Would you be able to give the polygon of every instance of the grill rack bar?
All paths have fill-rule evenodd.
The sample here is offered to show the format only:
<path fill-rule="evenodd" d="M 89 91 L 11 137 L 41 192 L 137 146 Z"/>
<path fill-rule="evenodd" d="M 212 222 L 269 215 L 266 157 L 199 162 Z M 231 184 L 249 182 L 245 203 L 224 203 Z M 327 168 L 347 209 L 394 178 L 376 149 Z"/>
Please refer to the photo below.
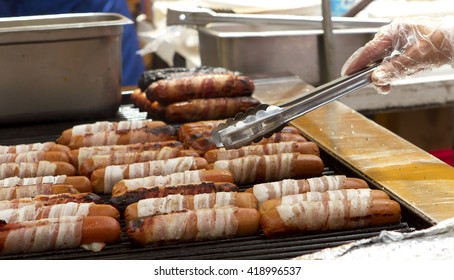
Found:
<path fill-rule="evenodd" d="M 83 249 L 74 249 L 4 256 L 0 256 L 0 259 L 39 259 L 58 260 L 81 259 L 104 259 L 129 260 L 134 259 L 138 260 L 195 259 L 288 259 L 317 251 L 326 248 L 337 246 L 365 238 L 377 236 L 384 230 L 389 230 L 401 232 L 410 232 L 414 230 L 405 223 L 400 223 L 395 225 L 339 231 L 301 235 L 296 235 L 274 238 L 266 238 L 262 233 L 255 236 L 209 241 L 200 241 L 168 245 L 151 245 L 143 247 L 137 247 L 130 243 L 126 236 L 122 236 L 122 241 L 118 244 L 106 246 L 101 252 L 90 252 Z"/>

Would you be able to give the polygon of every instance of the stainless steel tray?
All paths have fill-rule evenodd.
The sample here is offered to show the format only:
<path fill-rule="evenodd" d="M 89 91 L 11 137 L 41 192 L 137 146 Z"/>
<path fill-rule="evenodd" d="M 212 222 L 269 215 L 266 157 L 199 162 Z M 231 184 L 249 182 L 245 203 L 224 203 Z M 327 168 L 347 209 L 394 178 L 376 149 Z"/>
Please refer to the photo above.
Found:
<path fill-rule="evenodd" d="M 133 22 L 119 14 L 107 13 L 85 13 L 83 14 L 68 14 L 4 18 L 0 19 L 0 60 L 2 64 L 0 68 L 0 123 L 31 122 L 73 119 L 91 117 L 100 117 L 115 113 L 121 102 L 121 37 L 124 25 Z"/>

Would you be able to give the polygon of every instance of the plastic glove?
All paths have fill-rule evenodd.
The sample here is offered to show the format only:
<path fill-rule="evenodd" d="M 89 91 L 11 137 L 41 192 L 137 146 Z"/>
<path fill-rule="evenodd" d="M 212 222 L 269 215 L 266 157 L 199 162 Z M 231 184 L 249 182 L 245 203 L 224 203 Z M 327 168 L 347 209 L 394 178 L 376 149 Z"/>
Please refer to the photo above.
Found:
<path fill-rule="evenodd" d="M 371 74 L 371 79 L 378 92 L 385 94 L 389 92 L 391 82 L 398 80 L 422 70 L 429 70 L 445 64 L 449 64 L 454 65 L 454 17 L 433 18 L 423 17 L 409 18 L 397 19 L 387 25 L 380 28 L 374 39 L 358 50 L 347 60 L 342 69 L 342 75 L 347 75 L 352 74 L 372 63 L 383 59 L 382 64 Z"/>

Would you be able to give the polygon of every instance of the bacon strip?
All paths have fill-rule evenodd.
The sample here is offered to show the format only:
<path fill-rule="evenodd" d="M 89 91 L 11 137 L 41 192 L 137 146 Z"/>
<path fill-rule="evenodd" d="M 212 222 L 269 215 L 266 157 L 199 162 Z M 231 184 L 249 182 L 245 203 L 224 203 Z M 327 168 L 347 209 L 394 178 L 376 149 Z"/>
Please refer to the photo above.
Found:
<path fill-rule="evenodd" d="M 222 183 L 204 182 L 199 183 L 170 185 L 152 187 L 150 188 L 139 188 L 134 190 L 128 191 L 120 195 L 115 196 L 111 196 L 110 203 L 119 209 L 123 209 L 128 205 L 132 203 L 136 202 L 142 199 L 166 197 L 170 195 L 180 194 L 183 195 L 193 195 L 205 193 L 226 192 L 235 192 L 239 191 L 238 187 L 234 184 L 230 183 Z"/>
<path fill-rule="evenodd" d="M 225 207 L 220 208 L 192 210 L 175 213 L 165 214 L 145 217 L 129 222 L 126 228 L 126 232 L 133 242 L 143 245 L 156 243 L 180 241 L 211 240 L 234 237 L 238 229 L 238 221 L 234 213 L 238 211 L 238 207 Z"/>
<path fill-rule="evenodd" d="M 372 199 L 363 197 L 350 200 L 335 200 L 312 202 L 301 202 L 297 204 L 289 205 L 280 205 L 276 207 L 278 213 L 285 225 L 288 232 L 309 232 L 327 230 L 333 230 L 366 227 L 369 223 L 372 214 L 367 209 L 371 207 Z"/>
<path fill-rule="evenodd" d="M 343 182 L 348 178 L 344 175 L 335 175 L 331 176 L 325 176 L 306 179 L 287 179 L 280 181 L 258 184 L 253 185 L 253 195 L 257 198 L 259 205 L 265 201 L 271 199 L 283 197 L 289 195 L 311 192 L 324 192 L 330 190 L 339 190 L 344 186 Z"/>
<path fill-rule="evenodd" d="M 151 84 L 146 90 L 147 98 L 151 101 L 157 101 L 162 104 L 167 104 L 194 99 L 205 98 L 228 97 L 251 96 L 254 90 L 254 85 L 253 80 L 245 76 L 240 76 L 229 74 L 208 74 L 206 75 L 200 75 L 171 79 L 161 80 Z"/>
<path fill-rule="evenodd" d="M 25 253 L 46 251 L 71 248 L 76 248 L 80 245 L 82 238 L 83 217 L 77 216 L 72 217 L 64 217 L 57 219 L 46 219 L 35 221 L 29 221 L 16 224 L 6 225 L 0 226 L 1 230 L 9 231 L 0 254 L 4 255 L 11 254 Z"/>

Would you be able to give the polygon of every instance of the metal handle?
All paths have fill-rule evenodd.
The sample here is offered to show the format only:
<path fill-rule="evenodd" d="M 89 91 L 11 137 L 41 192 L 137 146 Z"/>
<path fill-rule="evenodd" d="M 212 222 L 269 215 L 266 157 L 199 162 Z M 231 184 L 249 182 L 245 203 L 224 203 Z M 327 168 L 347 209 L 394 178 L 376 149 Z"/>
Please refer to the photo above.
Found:
<path fill-rule="evenodd" d="M 270 14 L 245 14 L 223 13 L 216 13 L 209 9 L 197 8 L 193 8 L 185 10 L 181 9 L 169 8 L 167 11 L 167 25 L 187 25 L 204 26 L 209 23 L 220 22 L 246 23 L 253 24 L 267 24 L 278 25 L 297 26 L 302 29 L 322 29 L 323 17 L 319 16 L 276 15 Z M 379 19 L 369 20 L 341 17 L 333 17 L 332 20 L 333 24 L 333 28 L 377 28 L 389 23 L 389 19 Z"/>

